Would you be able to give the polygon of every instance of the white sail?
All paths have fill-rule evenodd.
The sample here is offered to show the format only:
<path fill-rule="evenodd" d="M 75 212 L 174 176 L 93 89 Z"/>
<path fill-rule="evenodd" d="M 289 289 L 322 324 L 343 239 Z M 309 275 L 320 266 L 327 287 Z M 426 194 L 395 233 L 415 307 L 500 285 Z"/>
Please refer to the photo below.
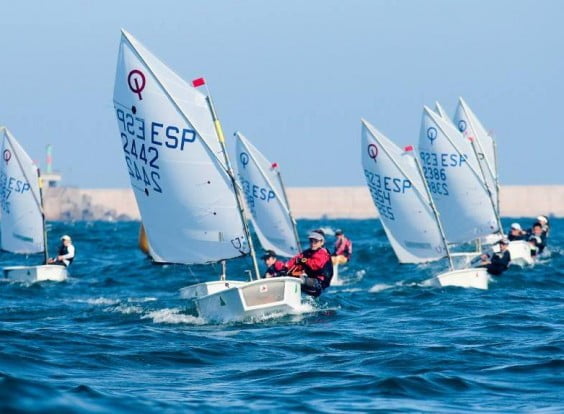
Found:
<path fill-rule="evenodd" d="M 291 257 L 299 253 L 298 242 L 295 237 L 293 220 L 277 175 L 278 174 L 272 163 L 265 158 L 241 133 L 236 132 L 236 150 L 238 177 L 244 192 L 247 206 L 250 212 L 255 231 L 263 248 L 274 250 L 279 256 Z"/>
<path fill-rule="evenodd" d="M 3 250 L 15 253 L 29 254 L 43 252 L 45 248 L 43 233 L 43 219 L 41 209 L 41 202 L 37 168 L 29 156 L 9 131 L 5 128 L 1 128 L 2 140 L 2 157 L 0 171 L 0 200 L 2 209 L 1 232 L 1 245 Z"/>
<path fill-rule="evenodd" d="M 401 149 L 367 122 L 362 119 L 362 162 L 367 183 L 374 202 L 380 214 L 380 219 L 393 249 L 400 263 L 420 263 L 439 259 L 446 256 L 447 252 L 426 191 L 414 157 Z"/>
<path fill-rule="evenodd" d="M 496 162 L 495 143 L 492 136 L 488 132 L 471 109 L 463 99 L 459 98 L 458 105 L 453 120 L 459 131 L 467 138 L 471 138 L 474 140 L 477 154 L 483 176 L 492 194 L 492 198 L 497 202 L 498 194 L 497 195 L 498 175 Z"/>
<path fill-rule="evenodd" d="M 471 142 L 463 137 L 450 122 L 443 119 L 428 108 L 424 106 L 419 143 L 419 153 L 424 175 L 441 216 L 441 220 L 448 242 L 459 243 L 470 241 L 498 230 L 496 214 L 480 173 L 476 158 L 470 156 L 473 152 Z"/>
<path fill-rule="evenodd" d="M 441 106 L 439 102 L 435 102 L 435 112 L 444 119 L 446 120 L 450 120 L 450 119 L 447 114 L 443 107 Z"/>
<path fill-rule="evenodd" d="M 233 187 L 222 158 L 221 147 L 218 143 L 212 118 L 204 95 L 188 84 L 160 61 L 128 33 L 122 31 L 117 66 L 114 93 L 114 105 L 127 167 L 150 245 L 157 261 L 180 263 L 208 263 L 240 256 L 249 251 Z"/>

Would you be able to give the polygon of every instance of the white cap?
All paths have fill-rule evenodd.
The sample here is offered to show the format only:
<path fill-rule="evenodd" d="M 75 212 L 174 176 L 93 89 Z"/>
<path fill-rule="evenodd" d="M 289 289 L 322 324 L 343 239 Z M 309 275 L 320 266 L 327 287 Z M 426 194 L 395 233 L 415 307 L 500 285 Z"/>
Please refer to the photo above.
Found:
<path fill-rule="evenodd" d="M 67 241 L 71 241 L 71 237 L 68 235 L 63 235 L 61 238 L 62 241 L 69 240 Z"/>
<path fill-rule="evenodd" d="M 309 239 L 313 239 L 318 240 L 324 242 L 325 240 L 324 236 L 320 233 L 316 231 L 313 231 L 309 233 L 308 237 Z"/>
<path fill-rule="evenodd" d="M 512 223 L 511 225 L 511 229 L 522 230 L 522 228 L 519 223 Z"/>
<path fill-rule="evenodd" d="M 540 215 L 542 216 L 539 216 L 537 217 L 537 221 L 547 223 L 548 221 L 548 219 L 544 216 Z"/>

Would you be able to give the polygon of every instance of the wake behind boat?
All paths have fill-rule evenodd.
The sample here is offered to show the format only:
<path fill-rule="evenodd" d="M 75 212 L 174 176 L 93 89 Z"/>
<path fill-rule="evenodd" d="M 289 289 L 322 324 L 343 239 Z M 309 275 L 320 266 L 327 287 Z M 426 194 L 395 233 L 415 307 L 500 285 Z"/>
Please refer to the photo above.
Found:
<path fill-rule="evenodd" d="M 3 278 L 24 282 L 53 281 L 65 281 L 68 276 L 67 267 L 60 265 L 48 264 L 47 240 L 39 171 L 29 156 L 6 127 L 1 127 L 0 132 L 2 136 L 2 161 L 0 161 L 0 179 L 1 191 L 0 198 L 2 210 L 1 231 L 1 246 L 3 250 L 19 254 L 29 254 L 44 253 L 43 265 L 25 266 L 11 266 L 2 268 Z"/>
<path fill-rule="evenodd" d="M 259 315 L 263 316 L 297 309 L 301 304 L 300 279 L 286 277 L 260 281 L 256 257 L 245 214 L 242 198 L 225 147 L 223 133 L 210 96 L 202 94 L 195 88 L 206 84 L 204 78 L 196 79 L 191 86 L 173 72 L 127 32 L 122 31 L 114 91 L 114 104 L 126 162 L 132 186 L 142 218 L 152 255 L 160 262 L 191 264 L 215 263 L 250 255 L 253 263 L 251 282 L 225 280 L 225 271 L 219 281 L 201 283 L 182 290 L 182 297 L 194 299 L 200 316 L 208 320 L 223 322 L 241 320 Z"/>

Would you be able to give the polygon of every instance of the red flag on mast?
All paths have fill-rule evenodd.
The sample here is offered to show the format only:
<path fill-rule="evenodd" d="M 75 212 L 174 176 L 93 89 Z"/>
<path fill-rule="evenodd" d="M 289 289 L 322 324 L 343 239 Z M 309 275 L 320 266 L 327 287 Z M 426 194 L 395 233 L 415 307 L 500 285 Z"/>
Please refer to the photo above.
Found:
<path fill-rule="evenodd" d="M 407 146 L 404 149 L 405 152 L 408 152 L 413 151 L 413 146 L 411 145 Z"/>
<path fill-rule="evenodd" d="M 194 79 L 192 82 L 193 87 L 197 88 L 205 84 L 205 80 L 202 76 L 201 78 Z"/>

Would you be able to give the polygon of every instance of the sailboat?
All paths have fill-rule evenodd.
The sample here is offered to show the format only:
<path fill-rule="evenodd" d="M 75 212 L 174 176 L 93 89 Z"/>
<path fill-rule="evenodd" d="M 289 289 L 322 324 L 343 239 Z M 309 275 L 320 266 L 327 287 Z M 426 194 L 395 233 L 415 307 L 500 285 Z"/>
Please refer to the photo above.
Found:
<path fill-rule="evenodd" d="M 455 269 L 452 257 L 442 225 L 440 217 L 417 157 L 412 156 L 413 147 L 409 146 L 402 150 L 383 134 L 366 121 L 362 119 L 362 138 L 361 145 L 364 174 L 374 203 L 378 209 L 381 221 L 389 241 L 400 263 L 423 263 L 448 258 L 449 270 L 432 279 L 433 283 L 442 286 L 455 286 L 488 289 L 488 276 L 485 269 L 479 268 Z"/>
<path fill-rule="evenodd" d="M 236 154 L 238 178 L 245 197 L 247 209 L 251 215 L 251 221 L 260 243 L 265 250 L 274 250 L 279 256 L 288 257 L 293 257 L 301 251 L 296 224 L 291 211 L 277 162 L 272 164 L 241 132 L 236 132 Z"/>
<path fill-rule="evenodd" d="M 0 131 L 2 138 L 2 159 L 0 163 L 0 184 L 1 188 L 0 199 L 2 209 L 1 232 L 1 238 L 0 242 L 2 250 L 20 254 L 29 254 L 44 253 L 43 265 L 27 266 L 11 266 L 2 268 L 4 278 L 26 282 L 49 281 L 65 281 L 68 276 L 67 267 L 60 265 L 47 265 L 48 257 L 45 221 L 40 182 L 39 170 L 25 151 L 7 128 L 1 126 Z"/>
<path fill-rule="evenodd" d="M 126 163 L 131 183 L 154 257 L 161 262 L 188 264 L 224 263 L 228 260 L 250 255 L 253 263 L 251 281 L 227 280 L 224 271 L 219 280 L 192 285 L 182 290 L 182 297 L 194 299 L 200 316 L 211 321 L 232 321 L 292 311 L 301 305 L 300 279 L 290 277 L 261 279 L 240 193 L 225 146 L 223 133 L 209 93 L 203 94 L 197 88 L 205 85 L 204 77 L 197 79 L 190 85 L 177 75 L 126 31 L 122 30 L 117 65 L 114 93 L 114 105 Z"/>
<path fill-rule="evenodd" d="M 473 151 L 469 156 L 476 158 L 476 162 L 479 167 L 479 171 L 490 198 L 493 210 L 496 215 L 498 221 L 500 220 L 499 197 L 499 177 L 497 169 L 496 144 L 493 138 L 486 130 L 481 122 L 461 96 L 460 96 L 453 120 L 454 123 L 464 138 L 470 141 Z M 534 262 L 531 256 L 530 247 L 527 241 L 520 240 L 518 241 L 511 241 L 508 247 L 511 255 L 511 263 L 519 265 L 530 265 Z M 485 237 L 485 242 L 489 244 L 498 240 L 501 236 L 501 231 L 496 235 L 489 235 Z"/>

